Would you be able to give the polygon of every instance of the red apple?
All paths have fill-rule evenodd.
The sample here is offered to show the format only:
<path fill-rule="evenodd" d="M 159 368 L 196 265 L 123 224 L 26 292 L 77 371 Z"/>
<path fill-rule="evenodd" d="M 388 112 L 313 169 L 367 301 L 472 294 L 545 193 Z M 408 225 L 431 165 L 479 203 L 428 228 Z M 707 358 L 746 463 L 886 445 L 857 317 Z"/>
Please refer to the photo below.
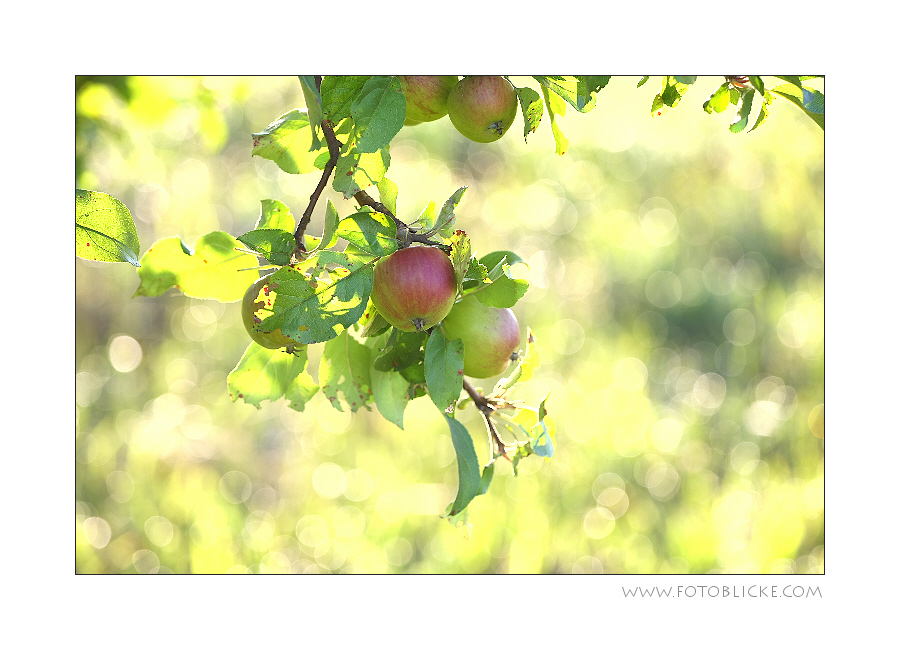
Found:
<path fill-rule="evenodd" d="M 419 246 L 402 249 L 378 261 L 374 270 L 374 282 L 371 298 L 376 308 L 388 323 L 403 331 L 424 331 L 439 323 L 450 311 L 453 306 L 457 292 L 455 273 L 448 255 L 436 247 Z"/>
<path fill-rule="evenodd" d="M 450 120 L 461 134 L 476 142 L 485 143 L 496 141 L 504 135 L 516 117 L 518 99 L 514 87 L 503 76 L 466 76 L 451 89 L 448 99 L 448 109 Z"/>
<path fill-rule="evenodd" d="M 520 341 L 520 329 L 516 318 L 511 309 L 490 307 L 479 301 L 476 296 L 470 294 L 457 303 L 443 322 L 442 330 L 448 340 L 461 339 L 464 345 L 464 374 L 477 378 L 486 378 L 501 374 L 508 367 L 512 353 L 517 349 Z"/>
<path fill-rule="evenodd" d="M 243 323 L 251 338 L 261 346 L 270 349 L 276 349 L 292 346 L 300 348 L 301 344 L 282 334 L 280 328 L 270 332 L 265 332 L 259 329 L 261 321 L 273 313 L 272 308 L 277 293 L 268 287 L 268 277 L 261 277 L 247 289 L 242 299 L 241 314 Z"/>
<path fill-rule="evenodd" d="M 450 91 L 458 81 L 458 76 L 399 76 L 401 85 L 406 101 L 406 125 L 436 120 L 448 114 L 447 99 Z"/>

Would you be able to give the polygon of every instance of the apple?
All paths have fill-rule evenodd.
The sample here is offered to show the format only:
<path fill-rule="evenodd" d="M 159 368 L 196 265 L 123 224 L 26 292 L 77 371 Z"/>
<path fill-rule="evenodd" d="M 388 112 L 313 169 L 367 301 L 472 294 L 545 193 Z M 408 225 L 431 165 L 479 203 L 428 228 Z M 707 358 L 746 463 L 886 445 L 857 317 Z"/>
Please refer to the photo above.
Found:
<path fill-rule="evenodd" d="M 443 321 L 442 330 L 448 340 L 461 339 L 464 345 L 464 374 L 477 378 L 486 378 L 501 374 L 509 365 L 512 353 L 517 349 L 520 341 L 520 331 L 517 319 L 511 309 L 491 307 L 483 304 L 475 295 L 470 294 L 454 305 L 450 313 Z"/>
<path fill-rule="evenodd" d="M 399 76 L 400 82 L 406 101 L 406 119 L 405 124 L 409 125 L 436 120 L 448 114 L 447 99 L 450 91 L 458 82 L 458 76 Z"/>
<path fill-rule="evenodd" d="M 495 141 L 504 135 L 516 117 L 518 99 L 514 87 L 503 76 L 466 76 L 451 89 L 448 99 L 448 111 L 451 122 L 462 135 L 476 142 L 487 143 Z"/>
<path fill-rule="evenodd" d="M 374 283 L 371 295 L 372 303 L 387 322 L 402 331 L 424 331 L 439 323 L 450 311 L 454 304 L 457 292 L 455 273 L 448 255 L 437 247 L 418 246 L 401 249 L 377 261 L 374 270 Z"/>
<path fill-rule="evenodd" d="M 259 329 L 259 323 L 273 313 L 272 308 L 277 293 L 268 287 L 268 277 L 262 277 L 257 280 L 246 290 L 241 303 L 241 314 L 243 323 L 251 338 L 260 346 L 270 349 L 277 349 L 289 346 L 301 347 L 300 343 L 282 334 L 280 328 L 270 332 L 264 332 Z"/>

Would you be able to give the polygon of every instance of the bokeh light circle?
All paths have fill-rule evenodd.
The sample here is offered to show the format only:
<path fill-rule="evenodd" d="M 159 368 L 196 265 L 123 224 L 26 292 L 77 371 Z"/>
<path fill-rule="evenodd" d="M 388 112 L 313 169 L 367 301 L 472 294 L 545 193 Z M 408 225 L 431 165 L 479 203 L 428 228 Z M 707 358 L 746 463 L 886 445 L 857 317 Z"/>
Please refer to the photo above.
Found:
<path fill-rule="evenodd" d="M 111 536 L 111 528 L 108 522 L 104 519 L 100 517 L 88 517 L 82 524 L 82 529 L 89 544 L 95 548 L 100 549 L 106 547 L 110 540 Z"/>
<path fill-rule="evenodd" d="M 582 524 L 587 535 L 594 539 L 602 539 L 610 535 L 615 527 L 615 517 L 607 508 L 601 507 L 591 508 L 584 516 Z"/>
<path fill-rule="evenodd" d="M 252 490 L 251 482 L 248 476 L 242 472 L 237 470 L 232 470 L 224 474 L 219 481 L 219 486 L 220 492 L 225 499 L 230 502 L 236 504 L 245 502 L 251 496 Z"/>
<path fill-rule="evenodd" d="M 140 344 L 132 337 L 125 335 L 119 335 L 112 338 L 110 342 L 108 351 L 110 362 L 114 369 L 122 373 L 129 373 L 135 370 L 140 364 L 143 356 L 143 352 Z"/>

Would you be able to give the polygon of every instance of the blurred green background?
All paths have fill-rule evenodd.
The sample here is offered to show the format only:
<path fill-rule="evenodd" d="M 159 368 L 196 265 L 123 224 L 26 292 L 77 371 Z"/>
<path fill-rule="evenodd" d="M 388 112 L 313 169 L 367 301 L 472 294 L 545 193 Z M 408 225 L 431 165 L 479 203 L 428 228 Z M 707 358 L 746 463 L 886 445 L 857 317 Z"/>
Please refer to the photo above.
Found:
<path fill-rule="evenodd" d="M 559 123 L 572 144 L 565 156 L 556 156 L 547 116 L 525 144 L 521 116 L 500 142 L 475 145 L 458 134 L 447 119 L 403 129 L 392 144 L 389 177 L 399 186 L 398 217 L 411 222 L 431 199 L 439 204 L 461 185 L 469 187 L 456 213 L 478 253 L 511 248 L 528 261 L 531 290 L 514 308 L 521 325 L 534 329 L 543 362 L 536 378 L 518 388 L 518 395 L 536 404 L 550 391 L 549 410 L 557 425 L 556 453 L 548 463 L 534 456 L 521 461 L 518 477 L 501 461 L 490 490 L 470 505 L 471 529 L 451 527 L 440 515 L 455 494 L 456 460 L 443 417 L 426 397 L 410 403 L 402 431 L 373 412 L 337 412 L 321 394 L 299 414 L 279 402 L 258 409 L 229 399 L 224 380 L 248 344 L 237 306 L 168 295 L 131 299 L 139 280 L 132 266 L 76 260 L 76 571 L 83 573 L 822 573 L 824 558 L 824 133 L 789 102 L 777 99 L 767 122 L 752 134 L 729 133 L 730 114 L 707 116 L 700 106 L 723 78 L 703 76 L 669 114 L 651 119 L 649 107 L 662 79 L 635 88 L 639 77 L 614 77 L 589 114 L 569 110 Z M 76 187 L 113 194 L 132 210 L 144 251 L 158 238 L 177 234 L 190 246 L 204 233 L 220 228 L 236 236 L 254 228 L 262 199 L 279 199 L 300 215 L 319 176 L 292 176 L 251 155 L 251 135 L 304 101 L 297 78 L 79 77 L 76 81 Z M 488 441 L 477 411 L 460 411 L 484 464 Z M 342 217 L 354 213 L 354 203 L 327 189 L 308 232 L 320 233 L 325 198 L 331 198 Z M 314 376 L 322 346 L 309 348 Z M 516 85 L 538 86 L 528 77 L 512 77 Z"/>

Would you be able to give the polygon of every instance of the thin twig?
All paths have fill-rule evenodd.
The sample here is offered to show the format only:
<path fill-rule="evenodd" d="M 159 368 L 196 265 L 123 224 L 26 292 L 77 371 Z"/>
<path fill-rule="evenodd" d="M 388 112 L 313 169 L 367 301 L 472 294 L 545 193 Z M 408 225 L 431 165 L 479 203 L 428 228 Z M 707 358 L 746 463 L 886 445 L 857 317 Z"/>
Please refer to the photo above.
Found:
<path fill-rule="evenodd" d="M 354 194 L 354 199 L 362 206 L 367 206 L 372 208 L 377 212 L 384 214 L 394 220 L 398 227 L 402 225 L 405 226 L 387 207 L 371 198 L 363 189 Z"/>
<path fill-rule="evenodd" d="M 477 390 L 467 379 L 463 378 L 463 389 L 469 394 L 472 399 L 474 404 L 483 412 L 487 409 L 489 412 L 493 412 L 494 409 L 486 397 Z"/>
<path fill-rule="evenodd" d="M 481 413 L 484 419 L 491 437 L 492 446 L 496 445 L 497 449 L 505 458 L 509 459 L 506 450 L 509 446 L 501 437 L 491 417 L 496 409 L 489 399 L 477 391 L 473 385 L 464 378 L 463 381 L 463 388 L 469 395 Z"/>
<path fill-rule="evenodd" d="M 362 206 L 370 207 L 374 210 L 391 218 L 397 227 L 397 238 L 403 248 L 413 242 L 446 248 L 445 245 L 433 240 L 426 236 L 417 233 L 415 228 L 412 228 L 395 216 L 387 207 L 371 198 L 364 190 L 360 190 L 354 195 L 354 199 Z"/>

